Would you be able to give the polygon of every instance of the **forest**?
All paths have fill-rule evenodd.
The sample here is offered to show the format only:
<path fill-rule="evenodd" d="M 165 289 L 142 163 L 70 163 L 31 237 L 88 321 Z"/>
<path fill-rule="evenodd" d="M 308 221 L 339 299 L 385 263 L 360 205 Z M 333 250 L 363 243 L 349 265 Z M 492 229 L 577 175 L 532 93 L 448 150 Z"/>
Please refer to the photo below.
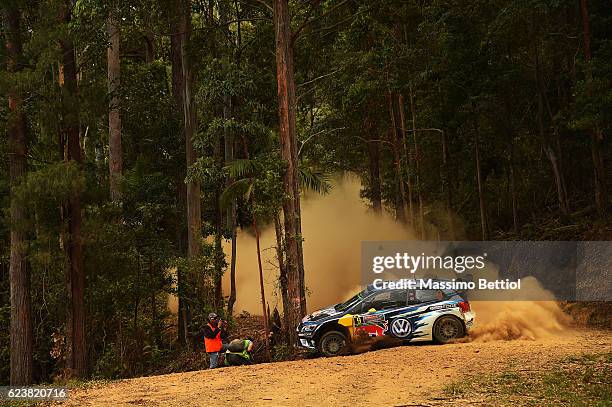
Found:
<path fill-rule="evenodd" d="M 610 240 L 612 229 L 610 197 L 612 186 L 612 3 L 605 0 L 57 0 L 3 0 L 0 97 L 0 385 L 42 383 L 62 378 L 121 378 L 152 374 L 182 355 L 198 352 L 198 336 L 211 310 L 231 321 L 236 312 L 237 233 L 250 233 L 257 239 L 263 226 L 275 228 L 282 339 L 267 352 L 275 360 L 290 357 L 296 338 L 295 327 L 306 313 L 308 297 L 300 204 L 304 192 L 330 194 L 333 175 L 348 172 L 360 177 L 361 197 L 373 213 L 391 216 L 424 240 Z M 270 325 L 262 280 L 260 290 L 266 330 Z M 166 306 L 169 294 L 179 297 L 176 316 Z M 229 273 L 230 289 L 224 291 L 220 278 Z"/>

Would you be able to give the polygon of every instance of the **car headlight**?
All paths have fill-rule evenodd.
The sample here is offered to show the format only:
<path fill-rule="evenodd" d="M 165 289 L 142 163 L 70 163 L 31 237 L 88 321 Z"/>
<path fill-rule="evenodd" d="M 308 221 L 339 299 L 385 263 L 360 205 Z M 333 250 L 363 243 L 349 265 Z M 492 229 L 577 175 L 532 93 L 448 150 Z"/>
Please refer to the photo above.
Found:
<path fill-rule="evenodd" d="M 308 324 L 309 325 L 303 325 L 300 332 L 305 333 L 309 333 L 314 331 L 317 327 L 316 325 L 312 325 Z"/>

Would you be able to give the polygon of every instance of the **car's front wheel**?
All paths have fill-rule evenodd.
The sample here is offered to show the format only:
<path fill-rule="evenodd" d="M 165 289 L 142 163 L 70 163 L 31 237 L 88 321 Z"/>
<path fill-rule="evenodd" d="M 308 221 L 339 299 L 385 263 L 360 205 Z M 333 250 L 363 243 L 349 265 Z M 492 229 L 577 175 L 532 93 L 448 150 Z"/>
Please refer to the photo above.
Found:
<path fill-rule="evenodd" d="M 457 318 L 453 316 L 443 316 L 437 320 L 434 326 L 433 331 L 433 337 L 436 342 L 441 343 L 448 343 L 454 340 L 461 338 L 465 335 L 465 329 L 463 323 Z"/>
<path fill-rule="evenodd" d="M 331 331 L 326 333 L 320 338 L 319 343 L 319 349 L 320 353 L 327 357 L 337 356 L 345 353 L 347 346 L 347 340 L 346 336 L 342 333 L 338 331 Z"/>

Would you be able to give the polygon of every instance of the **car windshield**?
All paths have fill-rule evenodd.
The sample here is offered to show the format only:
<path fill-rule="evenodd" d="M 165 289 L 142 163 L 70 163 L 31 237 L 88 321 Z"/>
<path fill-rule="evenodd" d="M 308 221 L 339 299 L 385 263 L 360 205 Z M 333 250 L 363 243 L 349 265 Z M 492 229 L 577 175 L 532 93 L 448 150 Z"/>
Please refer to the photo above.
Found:
<path fill-rule="evenodd" d="M 343 311 L 348 309 L 354 305 L 362 299 L 366 291 L 362 291 L 346 301 L 338 304 L 333 307 L 337 311 Z"/>

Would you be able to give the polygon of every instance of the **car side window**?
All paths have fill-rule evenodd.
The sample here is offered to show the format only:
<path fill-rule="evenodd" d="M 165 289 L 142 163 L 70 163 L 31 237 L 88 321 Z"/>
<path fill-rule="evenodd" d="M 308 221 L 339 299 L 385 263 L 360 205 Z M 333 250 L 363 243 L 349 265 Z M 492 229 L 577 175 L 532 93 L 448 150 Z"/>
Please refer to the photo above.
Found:
<path fill-rule="evenodd" d="M 408 304 L 417 304 L 435 301 L 442 301 L 447 297 L 442 290 L 408 290 L 407 295 L 407 300 Z"/>
<path fill-rule="evenodd" d="M 388 309 L 392 308 L 399 307 L 406 305 L 406 298 L 405 291 L 401 290 L 390 290 L 374 294 L 364 301 L 361 309 L 364 313 L 371 309 L 379 310 Z"/>
<path fill-rule="evenodd" d="M 419 303 L 435 301 L 440 301 L 444 299 L 445 297 L 444 293 L 440 290 L 416 290 L 416 299 Z"/>

